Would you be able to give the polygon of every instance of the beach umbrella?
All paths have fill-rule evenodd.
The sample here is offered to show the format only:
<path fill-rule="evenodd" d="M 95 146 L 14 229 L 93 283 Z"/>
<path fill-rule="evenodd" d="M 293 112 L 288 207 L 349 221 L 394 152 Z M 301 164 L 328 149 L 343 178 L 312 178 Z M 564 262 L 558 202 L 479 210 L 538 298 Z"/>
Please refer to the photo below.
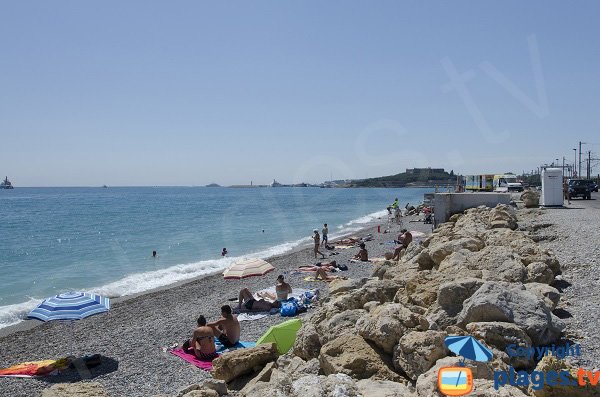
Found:
<path fill-rule="evenodd" d="M 110 308 L 110 299 L 96 294 L 84 292 L 68 292 L 47 298 L 39 305 L 28 314 L 28 318 L 36 318 L 43 321 L 62 320 L 79 320 L 89 316 L 108 311 Z"/>
<path fill-rule="evenodd" d="M 223 273 L 224 279 L 240 279 L 255 276 L 261 276 L 275 269 L 271 264 L 261 259 L 245 259 L 238 261 L 234 263 Z"/>
<path fill-rule="evenodd" d="M 467 359 L 484 362 L 490 360 L 493 356 L 492 351 L 481 343 L 478 340 L 471 336 L 447 336 L 444 342 L 450 351 Z"/>
<path fill-rule="evenodd" d="M 288 352 L 295 342 L 296 335 L 302 324 L 301 319 L 292 319 L 271 327 L 266 332 L 264 335 L 260 337 L 256 343 L 258 345 L 266 343 L 275 343 L 280 354 L 284 354 Z"/>
<path fill-rule="evenodd" d="M 110 308 L 110 299 L 96 294 L 85 292 L 68 292 L 47 298 L 39 305 L 28 314 L 28 318 L 35 318 L 43 321 L 68 320 L 71 324 L 70 328 L 71 334 L 70 349 L 73 353 L 73 336 L 74 332 L 73 327 L 73 321 L 82 319 L 100 313 L 107 312 Z"/>

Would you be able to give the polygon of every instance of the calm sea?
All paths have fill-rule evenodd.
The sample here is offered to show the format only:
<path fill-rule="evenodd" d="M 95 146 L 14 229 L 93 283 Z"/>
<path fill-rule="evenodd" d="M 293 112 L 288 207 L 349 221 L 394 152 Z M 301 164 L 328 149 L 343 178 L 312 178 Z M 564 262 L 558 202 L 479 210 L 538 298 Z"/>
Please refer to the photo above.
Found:
<path fill-rule="evenodd" d="M 22 188 L 0 191 L 0 328 L 19 322 L 42 298 L 69 290 L 90 290 L 113 297 L 135 293 L 224 269 L 235 259 L 246 256 L 266 257 L 285 252 L 308 242 L 313 230 L 328 222 L 331 236 L 351 233 L 366 223 L 386 214 L 385 207 L 398 197 L 402 204 L 421 202 L 426 189 L 399 189 L 227 188 L 180 187 L 144 188 Z M 228 248 L 229 256 L 221 259 L 222 247 Z M 158 251 L 158 258 L 150 257 L 153 250 Z"/>

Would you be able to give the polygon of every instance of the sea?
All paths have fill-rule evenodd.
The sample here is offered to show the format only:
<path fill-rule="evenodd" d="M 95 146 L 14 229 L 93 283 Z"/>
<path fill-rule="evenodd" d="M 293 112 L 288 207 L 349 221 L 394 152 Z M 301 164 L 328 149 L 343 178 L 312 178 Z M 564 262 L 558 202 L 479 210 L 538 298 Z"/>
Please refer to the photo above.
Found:
<path fill-rule="evenodd" d="M 420 203 L 431 189 L 415 188 L 384 189 L 297 188 L 126 187 L 92 188 L 16 188 L 12 190 L 0 190 L 0 328 L 19 323 L 45 297 L 68 291 L 91 291 L 111 297 L 130 295 L 200 276 L 221 272 L 239 258 L 264 258 L 285 253 L 297 247 L 310 244 L 313 229 L 321 230 L 324 223 L 329 224 L 329 239 L 350 234 L 379 219 L 384 224 L 387 220 L 386 208 L 397 197 L 402 205 Z M 221 257 L 222 248 L 227 248 L 228 256 Z M 154 249 L 158 255 L 152 258 Z"/>

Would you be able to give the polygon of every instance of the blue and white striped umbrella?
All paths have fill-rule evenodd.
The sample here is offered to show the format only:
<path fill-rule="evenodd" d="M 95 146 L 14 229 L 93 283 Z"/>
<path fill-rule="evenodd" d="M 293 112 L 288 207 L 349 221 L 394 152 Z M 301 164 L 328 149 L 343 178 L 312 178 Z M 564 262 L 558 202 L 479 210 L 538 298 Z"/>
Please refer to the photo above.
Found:
<path fill-rule="evenodd" d="M 79 320 L 89 316 L 108 311 L 110 308 L 110 299 L 96 294 L 85 292 L 70 292 L 60 294 L 46 299 L 28 314 L 28 318 L 36 318 L 43 321 L 62 320 Z"/>
<path fill-rule="evenodd" d="M 465 358 L 477 361 L 489 361 L 493 356 L 491 350 L 482 344 L 472 336 L 447 336 L 444 342 L 450 351 Z"/>

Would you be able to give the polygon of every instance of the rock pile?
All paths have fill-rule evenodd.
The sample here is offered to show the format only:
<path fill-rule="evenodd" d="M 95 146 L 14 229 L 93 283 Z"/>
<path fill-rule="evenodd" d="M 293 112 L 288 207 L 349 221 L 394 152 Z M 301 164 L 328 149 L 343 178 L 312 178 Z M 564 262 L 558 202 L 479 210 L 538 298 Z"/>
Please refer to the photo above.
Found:
<path fill-rule="evenodd" d="M 375 269 L 374 277 L 358 280 L 341 280 L 332 282 L 329 296 L 305 323 L 299 332 L 292 352 L 279 358 L 239 395 L 340 396 L 371 395 L 428 397 L 441 395 L 437 390 L 437 368 L 457 364 L 459 359 L 451 355 L 442 342 L 447 335 L 470 334 L 481 340 L 494 351 L 494 360 L 488 363 L 470 362 L 476 382 L 476 395 L 498 395 L 492 384 L 494 369 L 506 370 L 509 364 L 521 369 L 533 369 L 534 362 L 521 358 L 509 358 L 504 351 L 509 344 L 530 345 L 547 345 L 557 341 L 564 326 L 552 312 L 560 297 L 559 291 L 549 285 L 560 271 L 558 261 L 552 253 L 543 249 L 523 232 L 517 230 L 517 220 L 512 208 L 500 205 L 492 209 L 481 207 L 454 216 L 419 245 L 412 243 L 398 262 L 386 262 Z M 502 389 L 503 395 L 524 396 L 527 391 L 508 386 Z"/>

